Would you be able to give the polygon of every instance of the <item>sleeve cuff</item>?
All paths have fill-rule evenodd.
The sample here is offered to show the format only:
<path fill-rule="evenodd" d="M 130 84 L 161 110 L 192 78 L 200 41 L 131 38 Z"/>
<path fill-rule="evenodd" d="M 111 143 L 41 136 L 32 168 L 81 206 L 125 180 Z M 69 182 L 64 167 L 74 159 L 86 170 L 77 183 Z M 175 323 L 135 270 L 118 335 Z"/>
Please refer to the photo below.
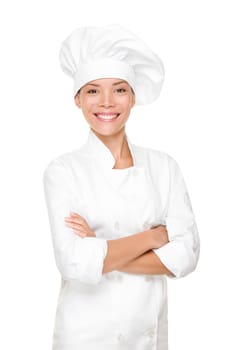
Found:
<path fill-rule="evenodd" d="M 94 284 L 98 284 L 102 278 L 102 273 L 104 262 L 107 252 L 107 244 L 106 240 L 92 237 L 81 238 L 81 239 L 77 237 L 77 239 L 74 244 L 72 255 L 71 264 L 74 264 L 76 272 L 77 277 L 81 282 Z"/>
<path fill-rule="evenodd" d="M 169 271 L 171 271 L 176 278 L 183 277 L 192 272 L 196 268 L 196 263 L 194 258 L 193 253 L 185 244 L 186 243 L 176 240 L 178 241 L 172 241 L 168 243 L 162 247 L 158 249 L 153 249 L 154 252 L 159 258 Z"/>

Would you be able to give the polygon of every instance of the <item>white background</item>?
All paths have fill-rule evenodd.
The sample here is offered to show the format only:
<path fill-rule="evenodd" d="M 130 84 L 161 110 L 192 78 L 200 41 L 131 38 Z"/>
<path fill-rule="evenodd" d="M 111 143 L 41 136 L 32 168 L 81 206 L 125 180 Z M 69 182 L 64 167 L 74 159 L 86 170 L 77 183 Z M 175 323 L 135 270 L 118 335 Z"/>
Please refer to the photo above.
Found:
<path fill-rule="evenodd" d="M 0 118 L 1 185 L 0 279 L 0 348 L 6 350 L 11 349 L 40 350 L 51 349 L 52 334 L 60 279 L 54 260 L 48 220 L 42 185 L 43 172 L 47 164 L 56 156 L 79 147 L 86 139 L 88 128 L 82 116 L 74 105 L 72 95 L 72 82 L 60 71 L 58 53 L 61 42 L 74 28 L 85 25 L 103 25 L 118 23 L 126 26 L 147 42 L 162 59 L 165 65 L 166 75 L 162 93 L 158 101 L 148 106 L 135 108 L 127 125 L 127 133 L 133 143 L 162 150 L 173 156 L 180 165 L 189 191 L 201 238 L 201 255 L 197 271 L 185 278 L 177 280 L 169 280 L 169 308 L 170 350 L 233 349 L 232 330 L 232 217 L 232 126 L 233 61 L 232 40 L 233 27 L 231 1 L 184 0 L 138 1 L 74 1 L 64 0 L 16 1 L 7 0 L 0 3 Z"/>

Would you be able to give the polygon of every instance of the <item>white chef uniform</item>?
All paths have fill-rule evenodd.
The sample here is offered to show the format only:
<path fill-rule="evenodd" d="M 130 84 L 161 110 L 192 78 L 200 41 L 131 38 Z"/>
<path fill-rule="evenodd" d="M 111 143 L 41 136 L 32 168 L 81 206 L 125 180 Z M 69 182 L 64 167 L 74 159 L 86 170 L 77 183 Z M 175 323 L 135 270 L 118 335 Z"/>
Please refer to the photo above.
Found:
<path fill-rule="evenodd" d="M 166 277 L 162 275 L 145 275 L 125 273 L 115 271 L 102 275 L 103 264 L 107 251 L 107 240 L 119 238 L 140 232 L 160 224 L 166 224 L 170 242 L 161 248 L 154 250 L 166 267 L 177 277 L 185 276 L 195 269 L 199 254 L 199 241 L 197 229 L 188 194 L 182 175 L 174 159 L 162 152 L 134 145 L 127 139 L 133 159 L 134 165 L 124 169 L 113 169 L 115 162 L 113 155 L 101 140 L 90 130 L 87 141 L 82 147 L 72 152 L 59 156 L 48 165 L 44 173 L 44 187 L 50 222 L 56 262 L 62 278 L 56 316 L 53 345 L 53 350 L 167 350 L 167 294 Z M 86 219 L 90 227 L 95 233 L 97 237 L 81 238 L 65 225 L 64 219 L 72 211 L 78 213 Z"/>

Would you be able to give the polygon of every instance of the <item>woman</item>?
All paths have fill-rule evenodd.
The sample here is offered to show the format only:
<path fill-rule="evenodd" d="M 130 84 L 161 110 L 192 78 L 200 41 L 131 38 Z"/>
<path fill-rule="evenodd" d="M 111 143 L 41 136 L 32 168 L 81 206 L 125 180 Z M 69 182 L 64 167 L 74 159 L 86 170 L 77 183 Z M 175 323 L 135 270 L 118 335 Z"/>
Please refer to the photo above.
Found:
<path fill-rule="evenodd" d="M 77 29 L 62 43 L 60 54 L 61 68 L 74 79 L 74 96 L 76 105 L 81 109 L 90 129 L 87 141 L 82 147 L 72 152 L 64 154 L 53 160 L 47 167 L 44 174 L 44 187 L 52 234 L 56 262 L 62 277 L 54 333 L 53 350 L 111 350 L 115 349 L 140 350 L 154 349 L 159 350 L 168 350 L 167 333 L 167 304 L 166 275 L 175 278 L 185 276 L 196 268 L 199 252 L 199 240 L 196 226 L 186 187 L 177 163 L 167 154 L 132 144 L 126 134 L 125 127 L 132 108 L 136 104 L 150 103 L 158 97 L 163 82 L 164 70 L 161 60 L 139 39 L 122 27 L 115 25 L 102 28 L 96 27 L 88 27 Z"/>

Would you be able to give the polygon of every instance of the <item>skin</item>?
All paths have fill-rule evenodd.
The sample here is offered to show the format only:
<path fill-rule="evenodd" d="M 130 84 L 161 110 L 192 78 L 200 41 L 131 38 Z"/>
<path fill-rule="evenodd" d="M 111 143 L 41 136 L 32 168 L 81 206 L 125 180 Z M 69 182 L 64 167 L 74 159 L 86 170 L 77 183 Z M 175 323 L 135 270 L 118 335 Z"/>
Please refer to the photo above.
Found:
<path fill-rule="evenodd" d="M 99 79 L 86 84 L 75 97 L 75 103 L 81 109 L 86 120 L 92 130 L 111 151 L 116 161 L 115 168 L 121 168 L 131 166 L 133 161 L 125 137 L 125 126 L 130 114 L 131 109 L 135 103 L 135 97 L 129 84 L 121 79 Z M 98 113 L 118 115 L 117 119 L 112 122 L 101 122 L 96 116 Z"/>
<path fill-rule="evenodd" d="M 130 114 L 131 110 L 135 104 L 135 97 L 131 88 L 127 82 L 120 79 L 107 78 L 95 80 L 83 86 L 79 92 L 75 97 L 76 106 L 81 109 L 86 120 L 92 130 L 101 141 L 109 148 L 115 159 L 115 164 L 114 168 L 125 168 L 133 165 L 133 159 L 126 140 L 125 126 Z M 165 226 L 160 225 L 145 231 L 139 232 L 123 238 L 107 241 L 108 249 L 103 268 L 103 274 L 115 270 L 131 273 L 148 274 L 160 274 L 173 275 L 162 263 L 158 257 L 152 250 L 159 248 L 168 243 L 168 234 Z M 66 225 L 72 229 L 75 234 L 83 238 L 88 237 L 95 237 L 95 233 L 91 229 L 85 219 L 77 213 L 70 213 L 70 216 L 65 218 Z M 109 118 L 114 118 L 110 122 Z"/>

